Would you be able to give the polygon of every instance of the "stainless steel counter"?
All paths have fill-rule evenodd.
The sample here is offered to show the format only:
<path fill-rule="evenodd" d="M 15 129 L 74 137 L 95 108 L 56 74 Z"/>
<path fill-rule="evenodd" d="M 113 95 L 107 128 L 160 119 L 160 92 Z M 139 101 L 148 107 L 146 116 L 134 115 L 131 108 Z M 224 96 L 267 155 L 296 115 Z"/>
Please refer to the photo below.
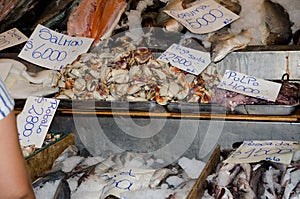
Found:
<path fill-rule="evenodd" d="M 246 140 L 283 140 L 300 141 L 300 124 L 299 120 L 289 121 L 269 121 L 266 115 L 264 121 L 244 119 L 243 120 L 231 119 L 228 116 L 211 119 L 207 118 L 206 119 L 193 117 L 168 117 L 152 115 L 143 117 L 138 117 L 131 115 L 123 115 L 115 114 L 109 115 L 92 113 L 86 114 L 67 114 L 57 113 L 50 128 L 50 131 L 71 133 L 75 133 L 75 143 L 82 150 L 85 146 L 88 151 L 94 155 L 108 151 L 119 152 L 126 150 L 141 153 L 150 153 L 159 157 L 168 159 L 168 161 L 172 161 L 180 156 L 184 154 L 190 157 L 196 157 L 206 159 L 216 144 L 220 144 L 222 148 L 230 148 L 234 142 L 240 142 Z"/>

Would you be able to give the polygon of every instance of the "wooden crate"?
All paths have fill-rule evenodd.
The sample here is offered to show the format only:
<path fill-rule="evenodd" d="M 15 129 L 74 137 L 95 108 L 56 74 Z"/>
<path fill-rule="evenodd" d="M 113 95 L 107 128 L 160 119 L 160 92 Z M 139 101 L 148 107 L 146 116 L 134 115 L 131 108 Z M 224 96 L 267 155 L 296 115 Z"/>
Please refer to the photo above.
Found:
<path fill-rule="evenodd" d="M 202 198 L 203 195 L 207 185 L 206 180 L 208 176 L 214 172 L 217 165 L 220 161 L 220 145 L 217 145 L 217 146 L 211 155 L 204 168 L 200 174 L 197 180 L 192 189 L 187 197 L 187 199 L 198 199 Z"/>
<path fill-rule="evenodd" d="M 74 136 L 73 134 L 69 134 L 63 136 L 55 142 L 51 143 L 40 149 L 33 154 L 25 158 L 25 159 L 28 169 L 32 182 L 37 179 L 40 175 L 49 170 L 50 170 L 55 159 L 70 145 L 74 145 Z"/>

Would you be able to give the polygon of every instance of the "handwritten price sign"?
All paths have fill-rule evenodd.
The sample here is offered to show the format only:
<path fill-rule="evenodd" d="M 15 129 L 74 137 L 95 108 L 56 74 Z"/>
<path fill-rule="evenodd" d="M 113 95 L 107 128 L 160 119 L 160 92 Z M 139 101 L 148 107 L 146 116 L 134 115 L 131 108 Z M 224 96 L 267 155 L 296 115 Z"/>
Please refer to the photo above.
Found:
<path fill-rule="evenodd" d="M 270 101 L 276 101 L 278 95 L 281 87 L 282 85 L 279 83 L 277 83 L 261 79 L 251 76 L 233 71 L 230 70 L 226 70 L 221 82 L 218 87 L 224 89 L 232 91 L 257 98 L 264 99 Z"/>
<path fill-rule="evenodd" d="M 218 30 L 234 21 L 239 18 L 239 16 L 217 3 L 213 0 L 206 0 L 187 9 L 179 11 L 171 10 L 164 11 L 169 15 L 174 18 L 178 21 L 189 30 L 194 33 L 201 34 L 212 32 Z"/>
<path fill-rule="evenodd" d="M 61 69 L 68 64 L 72 63 L 80 54 L 87 52 L 89 48 L 93 41 L 94 40 L 90 38 L 76 37 L 72 37 L 55 32 L 44 26 L 38 25 L 32 34 L 24 47 L 18 56 L 23 59 L 43 67 L 56 70 L 60 70 Z"/>
<path fill-rule="evenodd" d="M 49 128 L 57 108 L 59 103 L 59 100 L 49 98 L 35 97 L 28 97 L 22 112 L 17 116 L 17 124 L 20 144 L 23 146 L 31 145 L 35 145 L 37 148 L 41 148 L 44 140 Z"/>
<path fill-rule="evenodd" d="M 122 169 L 119 171 L 117 171 L 105 174 L 109 180 L 109 181 L 104 184 L 100 190 L 100 198 L 105 198 L 110 195 L 113 195 L 119 198 L 125 199 L 125 197 L 121 194 L 128 191 L 132 191 L 142 189 L 148 187 L 149 183 L 154 172 L 154 170 L 148 169 Z"/>
<path fill-rule="evenodd" d="M 172 44 L 165 52 L 158 57 L 158 60 L 166 63 L 170 63 L 171 65 L 176 67 L 180 69 L 193 74 L 198 75 L 208 66 L 211 61 L 210 58 L 210 54 L 206 52 L 203 52 L 199 51 L 189 48 L 177 45 L 178 44 Z"/>
<path fill-rule="evenodd" d="M 297 143 L 290 141 L 280 141 L 277 140 L 273 141 L 244 141 L 242 145 L 227 159 L 223 162 L 228 163 L 247 163 L 258 162 L 262 160 L 264 160 L 276 162 L 286 164 L 290 164 L 292 159 L 293 155 L 294 152 L 300 149 L 300 147 L 299 143 Z"/>
<path fill-rule="evenodd" d="M 14 28 L 12 29 L 0 34 L 0 50 L 1 50 L 17 45 L 22 43 L 26 41 L 27 41 L 28 38 L 21 32 L 16 28 Z"/>

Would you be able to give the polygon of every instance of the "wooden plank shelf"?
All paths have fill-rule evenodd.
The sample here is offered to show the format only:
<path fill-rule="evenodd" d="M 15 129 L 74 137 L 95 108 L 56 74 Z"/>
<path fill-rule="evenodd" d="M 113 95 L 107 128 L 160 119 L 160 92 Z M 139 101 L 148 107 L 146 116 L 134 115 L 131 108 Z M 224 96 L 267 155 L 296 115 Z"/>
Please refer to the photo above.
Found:
<path fill-rule="evenodd" d="M 158 117 L 167 118 L 165 117 L 174 118 L 199 119 L 205 119 L 228 120 L 234 120 L 257 121 L 266 121 L 289 122 L 297 122 L 300 118 L 300 110 L 297 110 L 295 114 L 291 115 L 283 116 L 277 116 L 255 115 L 251 115 L 229 114 L 209 114 L 205 113 L 201 114 L 189 113 L 182 113 L 160 112 L 147 112 L 125 111 L 93 111 L 89 110 L 63 109 L 57 109 L 63 114 L 75 114 L 88 115 L 107 116 L 111 116 L 116 115 L 120 116 L 141 117 Z"/>

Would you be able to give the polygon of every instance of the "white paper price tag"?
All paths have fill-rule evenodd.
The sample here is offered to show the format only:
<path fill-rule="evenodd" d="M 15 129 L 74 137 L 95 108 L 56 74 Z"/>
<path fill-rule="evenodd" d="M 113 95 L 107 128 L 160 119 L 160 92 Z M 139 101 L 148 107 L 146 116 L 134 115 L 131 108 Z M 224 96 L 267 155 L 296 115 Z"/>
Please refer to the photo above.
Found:
<path fill-rule="evenodd" d="M 170 63 L 171 65 L 176 67 L 180 69 L 193 74 L 198 75 L 208 66 L 211 61 L 210 58 L 210 54 L 211 53 L 198 51 L 193 49 L 177 45 L 178 44 L 172 44 L 165 52 L 158 57 L 158 60 L 166 63 Z"/>
<path fill-rule="evenodd" d="M 129 168 L 125 169 L 125 168 L 118 171 L 114 171 L 110 173 L 102 174 L 105 175 L 110 180 L 101 184 L 100 185 L 101 188 L 99 189 L 100 193 L 100 198 L 105 198 L 110 195 L 113 195 L 119 198 L 125 199 L 125 197 L 121 195 L 129 191 L 132 191 L 141 190 L 149 186 L 149 183 L 153 174 L 155 170 L 149 169 L 136 169 L 138 168 L 132 169 Z"/>
<path fill-rule="evenodd" d="M 224 75 L 218 87 L 224 89 L 232 91 L 257 98 L 275 102 L 279 93 L 282 84 L 261 79 L 248 75 L 229 70 L 226 70 Z"/>
<path fill-rule="evenodd" d="M 299 144 L 291 141 L 270 140 L 264 141 L 257 140 L 253 141 L 244 141 L 242 145 L 235 151 L 229 156 L 230 157 L 223 162 L 228 163 L 249 163 L 258 162 L 262 160 L 272 161 L 274 162 L 286 164 L 290 164 L 293 156 L 294 152 L 300 149 Z"/>
<path fill-rule="evenodd" d="M 2 80 L 4 82 L 10 71 L 12 67 L 12 63 L 0 63 L 0 77 Z"/>
<path fill-rule="evenodd" d="M 28 40 L 28 38 L 21 32 L 16 28 L 14 28 L 12 29 L 7 31 L 0 34 L 0 50 L 6 49 L 7 48 L 20 44 Z"/>
<path fill-rule="evenodd" d="M 30 96 L 26 101 L 25 105 L 21 113 L 17 117 L 17 124 L 20 144 L 23 146 L 31 145 L 35 145 L 37 148 L 41 148 L 44 140 L 49 128 L 58 106 L 59 100 L 48 98 L 38 97 L 34 97 Z"/>
<path fill-rule="evenodd" d="M 189 30 L 194 33 L 201 34 L 212 32 L 218 30 L 234 21 L 239 18 L 239 16 L 217 3 L 213 0 L 206 0 L 187 9 L 178 11 L 174 10 L 166 10 L 165 12 L 169 15 L 174 18 L 178 21 Z"/>
<path fill-rule="evenodd" d="M 41 25 L 38 25 L 28 40 L 26 44 L 18 56 L 23 59 L 43 67 L 55 70 L 59 70 L 68 64 L 72 63 L 80 54 L 87 52 L 93 42 L 92 38 L 77 37 L 73 37 L 62 34 L 54 31 L 48 28 Z"/>

